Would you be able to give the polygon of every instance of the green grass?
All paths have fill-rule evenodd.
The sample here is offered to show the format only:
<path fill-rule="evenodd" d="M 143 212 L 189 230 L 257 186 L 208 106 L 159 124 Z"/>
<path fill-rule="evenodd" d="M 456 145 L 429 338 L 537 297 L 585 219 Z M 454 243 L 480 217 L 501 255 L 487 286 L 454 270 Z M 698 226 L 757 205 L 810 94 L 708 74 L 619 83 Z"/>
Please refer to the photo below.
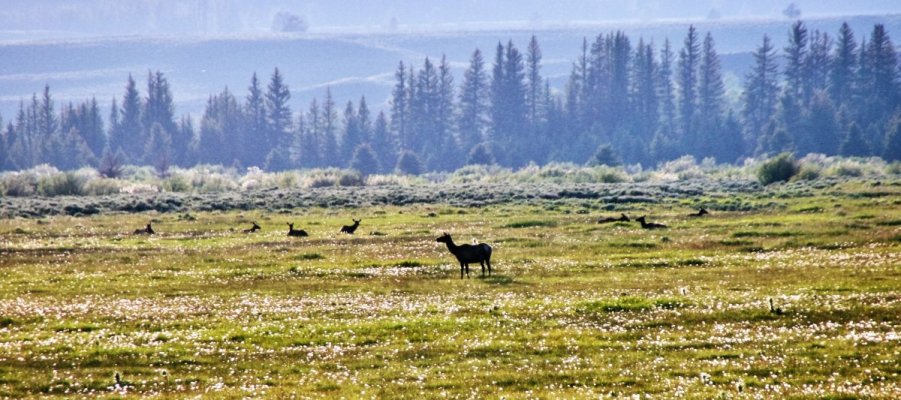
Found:
<path fill-rule="evenodd" d="M 853 181 L 800 193 L 779 186 L 756 193 L 709 194 L 752 206 L 743 211 L 716 210 L 704 218 L 686 218 L 694 203 L 675 200 L 630 205 L 629 215 L 647 214 L 671 227 L 662 231 L 643 231 L 636 223 L 596 224 L 597 218 L 613 213 L 582 199 L 500 203 L 469 208 L 438 204 L 337 209 L 310 207 L 277 213 L 260 210 L 220 212 L 109 214 L 0 220 L 0 398 L 155 396 L 161 398 L 311 397 L 316 398 L 591 398 L 648 394 L 655 398 L 898 398 L 901 393 L 899 342 L 901 306 L 901 208 L 890 196 L 872 195 L 899 187 L 890 181 L 877 189 Z M 458 263 L 437 238 L 443 231 L 453 234 L 457 243 L 485 242 L 493 245 L 493 277 L 481 277 L 479 265 L 470 265 L 471 277 L 460 280 Z M 355 236 L 337 233 L 351 216 L 364 219 Z M 158 235 L 140 238 L 127 233 L 153 220 Z M 309 238 L 287 238 L 286 221 L 310 232 Z M 239 232 L 256 220 L 264 229 L 252 235 Z M 126 387 L 114 385 L 117 372 Z"/>

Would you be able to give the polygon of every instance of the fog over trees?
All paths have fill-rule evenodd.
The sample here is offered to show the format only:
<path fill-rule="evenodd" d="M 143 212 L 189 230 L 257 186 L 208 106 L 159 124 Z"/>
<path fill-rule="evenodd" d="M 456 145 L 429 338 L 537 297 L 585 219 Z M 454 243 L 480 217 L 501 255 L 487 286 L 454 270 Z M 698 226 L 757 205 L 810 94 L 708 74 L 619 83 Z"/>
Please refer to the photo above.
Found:
<path fill-rule="evenodd" d="M 339 105 L 328 88 L 301 110 L 290 108 L 291 91 L 277 67 L 263 77 L 250 70 L 247 88 L 226 88 L 209 96 L 201 119 L 177 116 L 168 79 L 161 71 L 148 71 L 145 80 L 129 76 L 110 110 L 101 110 L 95 98 L 58 105 L 49 86 L 19 103 L 18 112 L 0 125 L 0 169 L 25 169 L 45 162 L 65 170 L 91 165 L 105 172 L 122 163 L 153 165 L 162 176 L 174 165 L 218 164 L 240 167 L 258 166 L 273 171 L 297 168 L 337 167 L 358 169 L 361 173 L 447 171 L 469 164 L 496 164 L 513 167 L 553 162 L 651 165 L 685 155 L 731 163 L 750 156 L 791 152 L 883 157 L 889 161 L 901 159 L 901 97 L 896 49 L 883 25 L 877 23 L 868 33 L 855 33 L 845 23 L 833 33 L 811 30 L 800 20 L 787 33 L 784 47 L 778 49 L 773 38 L 763 36 L 753 54 L 754 66 L 741 83 L 742 94 L 736 102 L 727 98 L 715 37 L 689 26 L 681 43 L 656 43 L 615 31 L 584 39 L 564 87 L 553 87 L 543 74 L 540 36 L 527 43 L 499 42 L 493 49 L 474 49 L 463 76 L 455 77 L 446 58 L 426 58 L 416 65 L 398 62 L 389 106 L 384 110 L 371 110 L 365 95 Z"/>

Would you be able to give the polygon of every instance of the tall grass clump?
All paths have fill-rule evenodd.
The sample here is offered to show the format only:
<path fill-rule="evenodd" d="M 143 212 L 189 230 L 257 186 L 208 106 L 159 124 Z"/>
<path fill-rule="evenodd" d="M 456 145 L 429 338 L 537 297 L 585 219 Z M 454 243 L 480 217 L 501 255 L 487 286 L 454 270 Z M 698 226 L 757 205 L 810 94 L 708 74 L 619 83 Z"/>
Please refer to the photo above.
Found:
<path fill-rule="evenodd" d="M 759 168 L 757 172 L 757 177 L 759 182 L 764 185 L 768 185 L 779 182 L 785 182 L 789 180 L 799 172 L 800 168 L 792 153 L 784 152 L 765 161 Z"/>

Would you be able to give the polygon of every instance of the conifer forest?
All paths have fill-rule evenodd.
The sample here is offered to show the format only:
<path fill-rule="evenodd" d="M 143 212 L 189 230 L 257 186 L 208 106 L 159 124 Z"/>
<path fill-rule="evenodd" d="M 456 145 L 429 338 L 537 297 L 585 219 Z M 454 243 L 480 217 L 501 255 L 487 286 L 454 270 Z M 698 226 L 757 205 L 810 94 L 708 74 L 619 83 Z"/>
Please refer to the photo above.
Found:
<path fill-rule="evenodd" d="M 210 93 L 202 117 L 178 116 L 167 75 L 157 70 L 126 78 L 122 94 L 112 100 L 111 109 L 100 109 L 96 98 L 63 104 L 54 100 L 51 86 L 20 102 L 16 115 L 8 116 L 0 141 L 0 166 L 6 170 L 26 169 L 44 163 L 66 171 L 89 165 L 107 173 L 111 164 L 151 165 L 163 174 L 172 166 L 188 167 L 200 164 L 261 168 L 270 171 L 309 168 L 352 168 L 364 173 L 451 171 L 470 164 L 497 165 L 514 168 L 552 162 L 617 165 L 636 164 L 651 166 L 686 155 L 732 164 L 747 157 L 782 153 L 881 157 L 888 161 L 901 159 L 901 88 L 897 50 L 884 26 L 876 23 L 870 32 L 853 32 L 846 23 L 831 32 L 808 29 L 802 20 L 792 25 L 783 48 L 766 35 L 753 52 L 753 67 L 741 82 L 740 94 L 728 98 L 714 36 L 689 26 L 681 42 L 652 42 L 617 31 L 583 39 L 580 52 L 573 55 L 571 72 L 565 87 L 554 87 L 543 77 L 540 38 L 533 36 L 528 43 L 499 42 L 495 49 L 474 49 L 463 76 L 454 77 L 446 58 L 398 63 L 388 109 L 372 110 L 365 95 L 340 105 L 327 88 L 303 110 L 290 109 L 291 92 L 277 66 L 266 76 L 251 72 L 246 90 Z"/>

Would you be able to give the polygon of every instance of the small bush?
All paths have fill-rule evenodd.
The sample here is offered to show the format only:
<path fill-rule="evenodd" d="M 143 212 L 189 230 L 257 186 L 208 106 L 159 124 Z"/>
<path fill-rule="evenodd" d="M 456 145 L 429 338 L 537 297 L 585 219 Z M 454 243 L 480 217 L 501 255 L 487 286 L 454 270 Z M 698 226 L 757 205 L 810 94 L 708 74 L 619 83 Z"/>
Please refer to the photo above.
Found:
<path fill-rule="evenodd" d="M 191 184 L 184 176 L 180 175 L 173 175 L 161 184 L 163 191 L 170 192 L 187 192 L 192 189 Z"/>
<path fill-rule="evenodd" d="M 785 182 L 789 180 L 799 172 L 799 166 L 792 153 L 784 152 L 764 162 L 757 171 L 757 176 L 760 183 L 766 185 L 778 182 Z"/>
<path fill-rule="evenodd" d="M 793 178 L 796 180 L 800 180 L 809 181 L 818 179 L 821 175 L 821 168 L 811 165 L 806 164 L 801 167 L 799 173 Z"/>
<path fill-rule="evenodd" d="M 333 177 L 329 176 L 322 176 L 320 177 L 315 177 L 310 181 L 308 186 L 311 188 L 318 188 L 331 187 L 336 186 L 336 181 Z"/>
<path fill-rule="evenodd" d="M 3 190 L 4 195 L 9 196 L 30 196 L 35 194 L 37 190 L 37 177 L 33 174 L 25 172 L 14 172 L 3 176 L 0 186 Z"/>
<path fill-rule="evenodd" d="M 338 181 L 338 185 L 347 187 L 350 186 L 364 186 L 364 180 L 362 176 L 358 173 L 354 172 L 350 172 L 341 175 Z"/>
<path fill-rule="evenodd" d="M 41 195 L 48 196 L 67 196 L 84 195 L 85 180 L 71 172 L 67 172 L 59 174 L 41 177 L 38 182 L 38 191 Z"/>

